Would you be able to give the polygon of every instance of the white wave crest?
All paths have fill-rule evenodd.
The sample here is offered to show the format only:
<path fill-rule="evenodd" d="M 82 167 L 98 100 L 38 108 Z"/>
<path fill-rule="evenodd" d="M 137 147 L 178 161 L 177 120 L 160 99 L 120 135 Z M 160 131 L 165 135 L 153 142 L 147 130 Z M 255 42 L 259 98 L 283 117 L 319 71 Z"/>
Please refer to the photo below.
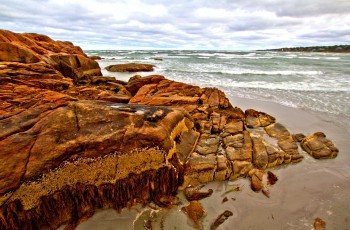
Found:
<path fill-rule="evenodd" d="M 311 70 L 307 71 L 302 71 L 284 70 L 265 71 L 261 70 L 243 69 L 239 69 L 235 70 L 227 70 L 219 71 L 223 74 L 238 75 L 248 74 L 261 75 L 321 75 L 324 73 L 321 71 L 315 71 Z"/>

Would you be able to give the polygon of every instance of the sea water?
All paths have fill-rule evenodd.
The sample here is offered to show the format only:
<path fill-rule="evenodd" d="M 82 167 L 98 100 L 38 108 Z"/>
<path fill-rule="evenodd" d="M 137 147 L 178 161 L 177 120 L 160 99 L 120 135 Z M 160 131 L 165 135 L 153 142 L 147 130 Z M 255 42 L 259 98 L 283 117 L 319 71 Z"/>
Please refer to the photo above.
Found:
<path fill-rule="evenodd" d="M 89 55 L 100 55 L 103 59 L 98 61 L 104 76 L 114 76 L 118 79 L 125 80 L 136 74 L 144 76 L 152 74 L 160 74 L 170 79 L 204 87 L 216 87 L 222 90 L 229 96 L 275 102 L 287 106 L 305 110 L 309 110 L 326 115 L 328 119 L 350 130 L 350 54 L 289 52 L 273 52 L 265 51 L 243 52 L 223 51 L 155 50 L 105 50 L 93 51 L 85 51 Z M 118 73 L 108 72 L 105 67 L 112 64 L 121 64 L 123 63 L 147 63 L 155 65 L 155 71 L 150 73 Z"/>

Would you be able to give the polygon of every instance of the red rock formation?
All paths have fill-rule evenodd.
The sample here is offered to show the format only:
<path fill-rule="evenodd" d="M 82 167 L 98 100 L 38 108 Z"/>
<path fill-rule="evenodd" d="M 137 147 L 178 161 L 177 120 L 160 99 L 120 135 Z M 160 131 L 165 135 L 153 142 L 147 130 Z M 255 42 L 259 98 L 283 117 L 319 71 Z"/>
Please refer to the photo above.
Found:
<path fill-rule="evenodd" d="M 56 42 L 44 35 L 28 34 L 18 34 L 7 31 L 0 31 L 0 164 L 0 229 L 35 229 L 56 228 L 66 222 L 73 226 L 80 220 L 93 214 L 95 209 L 113 207 L 119 210 L 136 202 L 146 203 L 152 201 L 161 206 L 170 204 L 171 198 L 176 192 L 178 187 L 183 181 L 183 162 L 174 153 L 179 152 L 175 138 L 182 139 L 182 134 L 196 136 L 190 117 L 186 112 L 167 108 L 136 106 L 111 103 L 112 102 L 128 102 L 131 95 L 125 87 L 126 83 L 109 78 L 91 77 L 100 74 L 98 64 L 87 57 L 79 48 L 68 42 Z M 195 138 L 181 143 L 190 146 L 194 145 Z M 186 157 L 185 147 L 181 146 L 181 152 Z M 102 100 L 110 102 L 99 102 L 90 100 Z"/>
<path fill-rule="evenodd" d="M 72 79 L 77 82 L 89 76 L 102 75 L 98 63 L 91 59 L 84 53 L 80 47 L 75 46 L 70 42 L 55 41 L 45 35 L 25 33 L 23 34 L 19 34 L 4 30 L 0 30 L 0 61 L 5 62 L 33 63 L 44 62 L 48 64 L 60 72 L 64 76 Z"/>

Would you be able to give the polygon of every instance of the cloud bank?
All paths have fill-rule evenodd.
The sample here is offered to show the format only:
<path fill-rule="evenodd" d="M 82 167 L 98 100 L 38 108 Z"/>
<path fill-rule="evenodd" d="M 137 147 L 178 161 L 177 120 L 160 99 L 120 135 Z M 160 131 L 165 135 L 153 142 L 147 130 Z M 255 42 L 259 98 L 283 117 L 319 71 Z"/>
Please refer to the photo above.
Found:
<path fill-rule="evenodd" d="M 285 47 L 323 45 L 350 44 L 350 0 L 290 0 L 286 1 L 278 0 L 214 0 L 176 0 L 122 0 L 118 1 L 98 0 L 10 0 L 0 0 L 0 18 L 1 28 L 18 32 L 32 32 L 46 34 L 57 40 L 69 40 L 85 49 L 208 49 L 241 50 L 259 49 Z"/>

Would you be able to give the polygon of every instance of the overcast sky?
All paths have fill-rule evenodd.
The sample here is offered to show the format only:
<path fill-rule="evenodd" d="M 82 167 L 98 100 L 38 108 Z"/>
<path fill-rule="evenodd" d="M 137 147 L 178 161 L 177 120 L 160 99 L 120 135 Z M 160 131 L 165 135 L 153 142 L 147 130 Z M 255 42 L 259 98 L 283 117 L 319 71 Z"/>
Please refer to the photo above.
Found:
<path fill-rule="evenodd" d="M 350 44 L 350 0 L 209 0 L 113 0 L 0 0 L 0 28 L 18 32 L 32 32 L 46 34 L 56 40 L 69 40 L 85 49 L 208 49 L 245 50 L 301 46 Z"/>

